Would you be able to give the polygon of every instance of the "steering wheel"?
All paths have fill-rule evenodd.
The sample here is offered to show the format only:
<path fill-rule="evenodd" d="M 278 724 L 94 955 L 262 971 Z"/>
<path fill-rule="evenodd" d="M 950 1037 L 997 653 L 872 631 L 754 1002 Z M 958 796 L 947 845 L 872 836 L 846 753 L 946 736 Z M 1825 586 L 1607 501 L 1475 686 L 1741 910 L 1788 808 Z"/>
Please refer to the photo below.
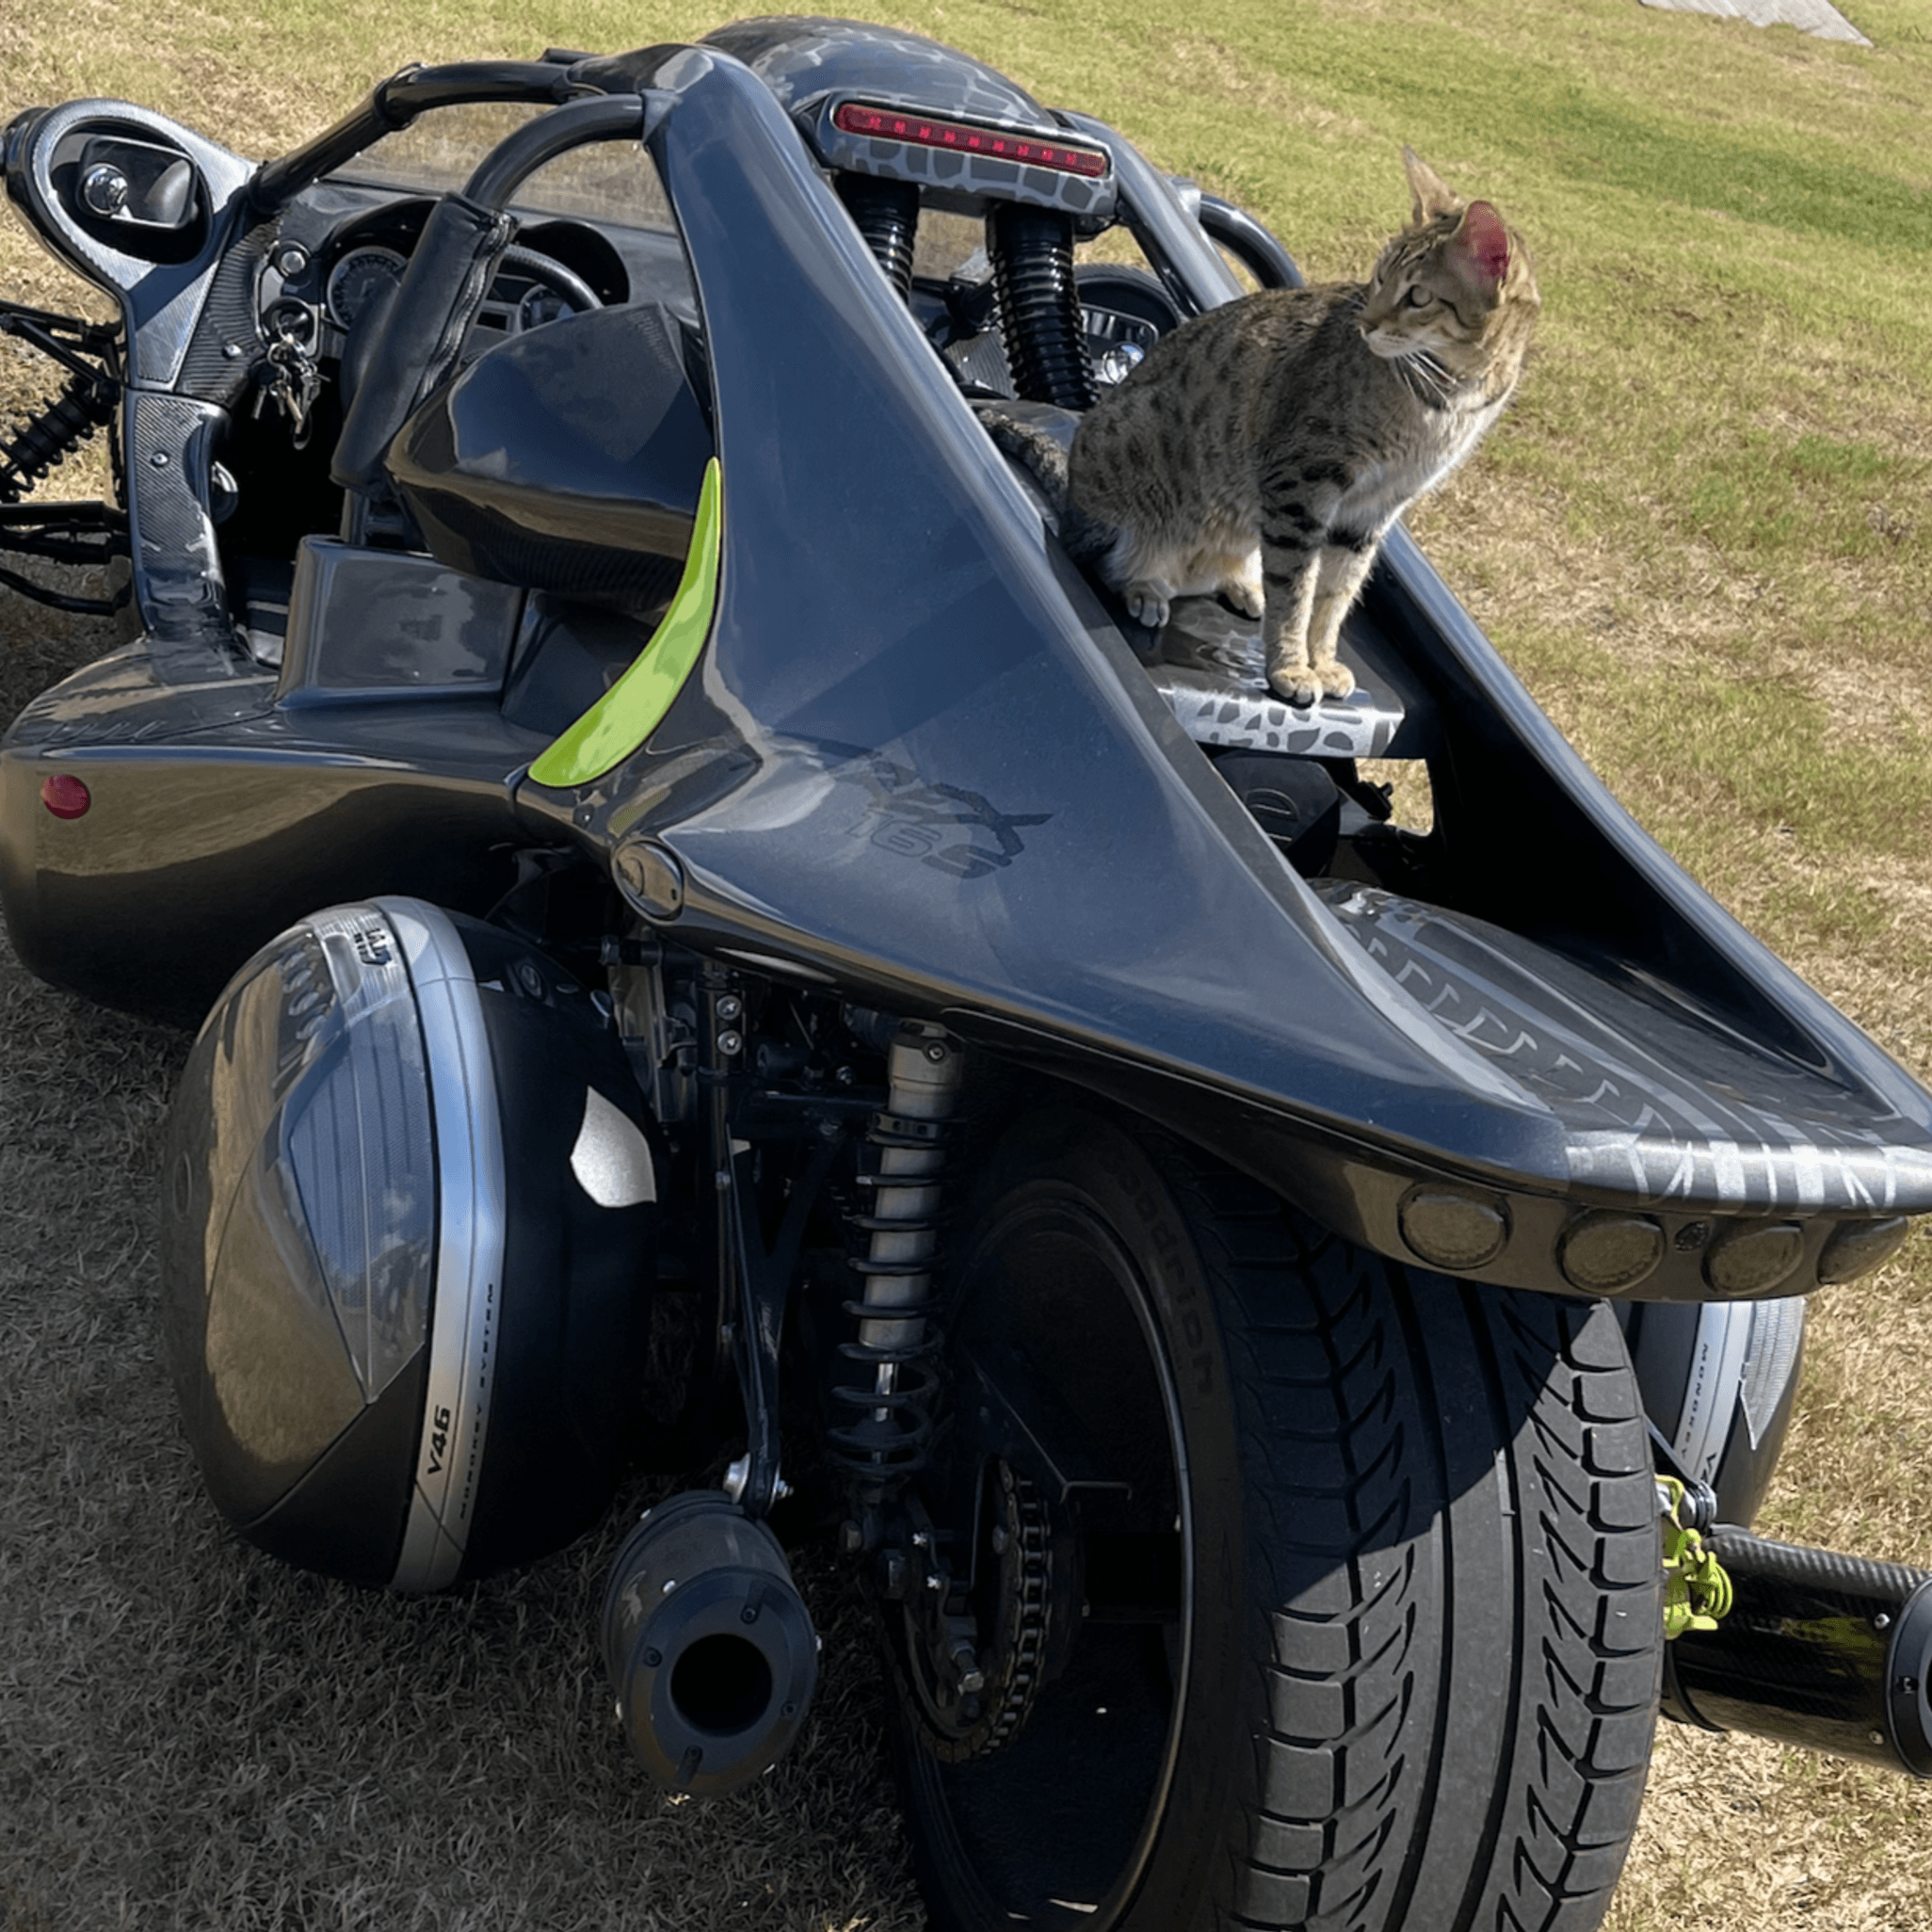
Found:
<path fill-rule="evenodd" d="M 517 251 L 509 245 L 513 227 L 504 211 L 520 182 L 544 163 L 583 141 L 640 137 L 645 111 L 641 98 L 597 95 L 565 103 L 519 128 L 491 152 L 460 194 L 445 195 L 432 209 L 396 295 L 373 335 L 368 360 L 362 363 L 330 465 L 331 477 L 346 490 L 365 493 L 380 488 L 383 452 L 417 403 L 451 371 L 459 356 L 470 325 L 494 289 L 496 275 Z M 534 255 L 529 266 L 568 303 L 578 298 L 568 284 L 551 284 L 549 277 L 567 274 L 594 308 L 597 298 L 582 280 L 547 259 L 538 270 Z"/>
<path fill-rule="evenodd" d="M 584 313 L 604 305 L 597 293 L 580 275 L 554 257 L 522 245 L 506 248 L 464 331 L 464 346 L 455 361 L 459 364 L 469 359 L 475 330 L 480 328 L 499 341 L 572 313 Z M 352 409 L 369 370 L 392 327 L 400 284 L 392 282 L 366 305 L 351 325 L 341 359 L 338 379 L 346 416 Z"/>
<path fill-rule="evenodd" d="M 555 258 L 523 246 L 514 245 L 506 250 L 470 327 L 480 326 L 510 335 L 572 313 L 582 313 L 603 306 L 602 298 L 581 276 Z M 515 285 L 521 280 L 534 285 L 519 292 Z"/>

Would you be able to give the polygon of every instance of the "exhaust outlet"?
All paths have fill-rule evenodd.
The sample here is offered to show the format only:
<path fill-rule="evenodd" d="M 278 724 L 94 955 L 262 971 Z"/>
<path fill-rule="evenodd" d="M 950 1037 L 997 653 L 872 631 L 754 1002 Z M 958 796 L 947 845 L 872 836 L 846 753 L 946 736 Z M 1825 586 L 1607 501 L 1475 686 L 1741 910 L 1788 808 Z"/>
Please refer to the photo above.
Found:
<path fill-rule="evenodd" d="M 730 1793 L 765 1771 L 791 1747 L 802 1727 L 816 1681 L 818 1642 L 777 1538 L 718 1490 L 693 1490 L 648 1511 L 620 1550 L 613 1566 L 602 1619 L 603 1647 L 621 1724 L 636 1755 L 655 1780 L 671 1791 L 707 1796 Z"/>
<path fill-rule="evenodd" d="M 1703 1538 L 1734 1585 L 1734 1602 L 1715 1631 L 1687 1630 L 1666 1647 L 1665 1714 L 1708 1731 L 1735 1731 L 1876 1763 L 1921 1779 L 1932 1776 L 1932 1572 L 1763 1539 L 1722 1524 Z"/>

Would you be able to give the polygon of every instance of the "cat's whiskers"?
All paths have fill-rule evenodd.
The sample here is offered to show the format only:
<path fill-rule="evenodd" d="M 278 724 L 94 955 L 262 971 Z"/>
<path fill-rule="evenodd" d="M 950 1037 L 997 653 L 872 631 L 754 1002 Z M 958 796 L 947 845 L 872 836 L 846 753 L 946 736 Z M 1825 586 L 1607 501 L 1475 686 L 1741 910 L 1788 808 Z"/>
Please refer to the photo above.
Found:
<path fill-rule="evenodd" d="M 1419 348 L 1392 361 L 1395 371 L 1418 400 L 1430 407 L 1449 408 L 1454 400 L 1454 394 L 1458 385 L 1452 374 L 1429 349 Z"/>

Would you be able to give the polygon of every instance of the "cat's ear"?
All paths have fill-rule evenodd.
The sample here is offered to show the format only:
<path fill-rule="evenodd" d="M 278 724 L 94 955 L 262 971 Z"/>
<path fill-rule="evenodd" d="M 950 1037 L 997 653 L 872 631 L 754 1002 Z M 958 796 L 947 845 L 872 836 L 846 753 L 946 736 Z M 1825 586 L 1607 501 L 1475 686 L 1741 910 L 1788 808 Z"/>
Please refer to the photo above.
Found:
<path fill-rule="evenodd" d="M 1418 227 L 1439 216 L 1458 213 L 1463 205 L 1462 201 L 1410 148 L 1405 145 L 1402 151 L 1403 164 L 1414 200 L 1410 225 Z"/>
<path fill-rule="evenodd" d="M 1508 233 L 1498 211 L 1489 202 L 1479 201 L 1469 203 L 1459 227 L 1446 246 L 1445 254 L 1453 272 L 1483 296 L 1492 294 L 1504 280 L 1509 266 L 1511 247 Z"/>

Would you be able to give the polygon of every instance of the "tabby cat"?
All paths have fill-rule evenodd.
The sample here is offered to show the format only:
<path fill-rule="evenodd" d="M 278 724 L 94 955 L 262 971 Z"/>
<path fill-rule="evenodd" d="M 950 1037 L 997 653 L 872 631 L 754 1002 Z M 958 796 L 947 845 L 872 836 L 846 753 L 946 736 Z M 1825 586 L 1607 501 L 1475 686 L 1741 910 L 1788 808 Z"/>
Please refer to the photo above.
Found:
<path fill-rule="evenodd" d="M 1410 225 L 1386 246 L 1367 282 L 1260 292 L 1210 311 L 1172 331 L 1082 419 L 1067 461 L 1062 534 L 1076 555 L 1094 562 L 1141 623 L 1164 625 L 1171 598 L 1219 591 L 1243 613 L 1262 619 L 1269 685 L 1296 706 L 1352 691 L 1355 678 L 1336 658 L 1337 636 L 1393 519 L 1464 459 L 1507 402 L 1522 365 L 1539 300 L 1527 252 L 1490 202 L 1463 201 L 1407 147 L 1402 153 L 1414 201 Z"/>

